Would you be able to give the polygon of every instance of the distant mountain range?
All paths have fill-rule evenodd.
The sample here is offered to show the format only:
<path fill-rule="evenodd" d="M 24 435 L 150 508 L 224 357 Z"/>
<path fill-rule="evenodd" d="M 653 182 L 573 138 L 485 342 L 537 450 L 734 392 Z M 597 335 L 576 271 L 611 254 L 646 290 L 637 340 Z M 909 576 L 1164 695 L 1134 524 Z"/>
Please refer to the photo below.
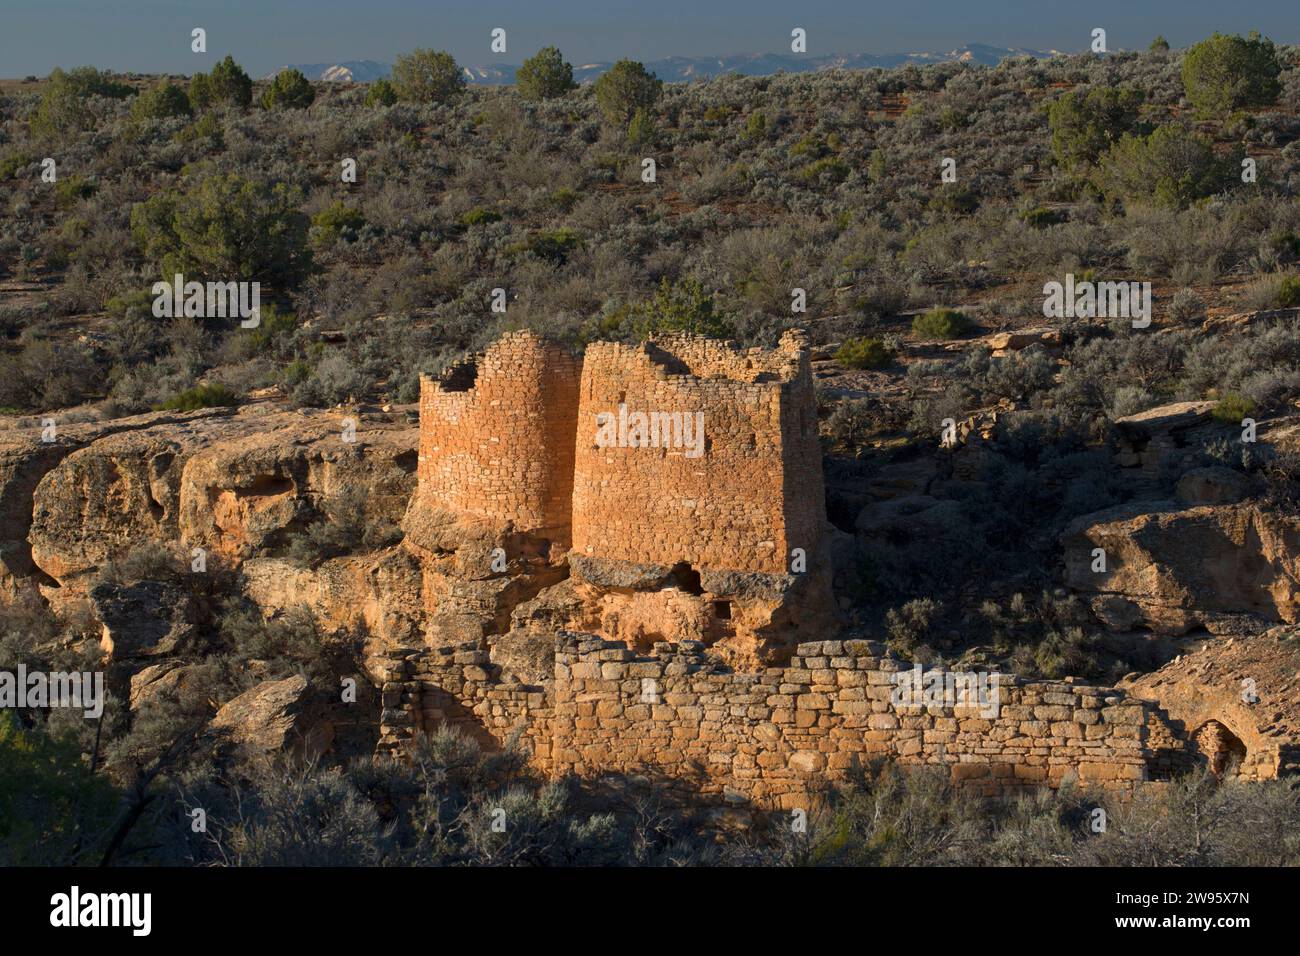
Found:
<path fill-rule="evenodd" d="M 735 73 L 748 76 L 772 74 L 783 71 L 795 73 L 839 69 L 891 68 L 909 64 L 922 65 L 957 61 L 994 66 L 1005 58 L 1024 56 L 1042 58 L 1063 55 L 1059 52 L 969 44 L 946 53 L 836 54 L 822 56 L 758 53 L 716 57 L 670 57 L 646 63 L 646 68 L 666 82 L 681 82 Z M 346 82 L 368 82 L 391 75 L 391 65 L 373 60 L 356 60 L 334 63 L 298 64 L 292 65 L 310 79 Z M 471 84 L 490 85 L 514 84 L 517 65 L 495 65 L 464 67 L 466 78 Z M 574 66 L 574 79 L 580 83 L 591 82 L 614 65 L 608 61 Z"/>

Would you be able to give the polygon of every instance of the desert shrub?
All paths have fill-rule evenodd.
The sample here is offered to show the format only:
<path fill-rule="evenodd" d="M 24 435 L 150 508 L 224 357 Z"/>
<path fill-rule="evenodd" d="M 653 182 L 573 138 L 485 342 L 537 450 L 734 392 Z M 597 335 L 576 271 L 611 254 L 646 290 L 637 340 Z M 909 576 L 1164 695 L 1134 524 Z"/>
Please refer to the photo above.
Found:
<path fill-rule="evenodd" d="M 1254 411 L 1255 405 L 1250 399 L 1236 393 L 1228 393 L 1217 402 L 1212 411 L 1212 416 L 1217 420 L 1234 424 L 1238 424 Z"/>
<path fill-rule="evenodd" d="M 239 338 L 234 340 L 241 342 L 240 358 L 251 359 L 257 356 L 269 354 L 280 356 L 286 343 L 291 342 L 293 330 L 298 328 L 298 322 L 292 313 L 279 310 L 273 303 L 267 303 L 261 306 L 258 315 L 260 321 L 250 329 L 239 329 Z"/>
<path fill-rule="evenodd" d="M 109 559 L 97 572 L 96 583 L 108 583 L 128 585 L 143 581 L 169 581 L 178 579 L 189 571 L 189 563 L 180 548 L 160 541 L 146 540 L 130 547 L 125 553 Z"/>
<path fill-rule="evenodd" d="M 369 550 L 386 547 L 400 539 L 401 531 L 390 522 L 376 519 L 367 514 L 365 491 L 354 487 L 326 501 L 324 507 L 325 515 L 291 537 L 288 555 L 290 560 L 301 567 L 314 566 L 327 559 L 363 548 Z"/>
<path fill-rule="evenodd" d="M 97 190 L 96 184 L 80 175 L 69 175 L 59 179 L 54 188 L 54 192 L 56 200 L 60 206 L 66 208 L 73 205 L 80 199 L 87 199 L 94 195 Z"/>
<path fill-rule="evenodd" d="M 516 83 L 519 94 L 525 99 L 537 101 L 561 96 L 575 88 L 571 65 L 564 60 L 558 48 L 549 45 L 525 60 L 516 73 Z"/>
<path fill-rule="evenodd" d="M 1137 122 L 1139 109 L 1144 99 L 1143 92 L 1134 88 L 1100 87 L 1083 92 L 1069 91 L 1051 104 L 1048 112 L 1052 153 L 1058 164 L 1069 171 L 1092 164 L 1126 133 L 1132 131 Z"/>
<path fill-rule="evenodd" d="M 1206 314 L 1206 305 L 1203 299 L 1193 290 L 1189 288 L 1183 288 L 1176 293 L 1170 305 L 1170 316 L 1176 323 L 1204 318 Z"/>
<path fill-rule="evenodd" d="M 925 644 L 931 630 L 942 613 L 942 605 L 929 597 L 909 601 L 897 608 L 891 608 L 886 615 L 887 644 L 891 653 L 903 660 L 910 659 L 917 651 L 919 645 Z"/>
<path fill-rule="evenodd" d="M 265 109 L 281 108 L 306 108 L 314 101 L 316 94 L 314 89 L 302 72 L 292 67 L 278 72 L 273 81 L 263 93 L 260 102 Z"/>
<path fill-rule="evenodd" d="M 887 348 L 882 340 L 877 338 L 863 337 L 846 339 L 833 356 L 843 367 L 857 369 L 878 369 L 889 365 L 893 360 L 893 352 Z"/>
<path fill-rule="evenodd" d="M 187 389 L 165 400 L 160 406 L 160 410 L 189 411 L 211 407 L 223 407 L 239 404 L 240 398 L 225 385 L 218 383 L 204 383 Z"/>
<path fill-rule="evenodd" d="M 1253 32 L 1248 38 L 1216 34 L 1194 45 L 1183 55 L 1182 76 L 1187 98 L 1198 111 L 1208 115 L 1223 116 L 1237 109 L 1268 106 L 1274 103 L 1281 89 L 1278 79 L 1281 69 L 1273 43 Z"/>
<path fill-rule="evenodd" d="M 293 389 L 293 399 L 297 404 L 320 407 L 337 404 L 364 395 L 371 384 L 368 377 L 350 361 L 345 354 L 333 353 L 322 358 L 308 376 Z"/>
<path fill-rule="evenodd" d="M 85 129 L 94 124 L 94 114 L 88 109 L 88 102 L 93 96 L 124 99 L 133 92 L 130 87 L 113 80 L 110 73 L 87 66 L 65 71 L 57 67 L 50 73 L 41 99 L 29 122 L 33 133 L 48 136 L 72 133 Z"/>
<path fill-rule="evenodd" d="M 1023 350 L 995 357 L 985 348 L 977 348 L 968 353 L 953 370 L 981 403 L 1005 399 L 1022 402 L 1051 387 L 1057 370 L 1056 361 L 1041 347 L 1032 346 Z"/>
<path fill-rule="evenodd" d="M 950 339 L 959 337 L 969 331 L 971 324 L 969 318 L 961 311 L 941 307 L 932 309 L 915 317 L 912 323 L 912 334 L 925 339 Z"/>
<path fill-rule="evenodd" d="M 197 109 L 206 109 L 212 106 L 228 105 L 243 108 L 248 107 L 252 101 L 253 83 L 247 73 L 236 63 L 231 55 L 227 55 L 224 59 L 217 63 L 209 74 L 197 73 L 191 78 L 189 94 L 190 104 Z"/>
<path fill-rule="evenodd" d="M 643 338 L 663 332 L 686 332 L 716 338 L 729 338 L 732 333 L 732 326 L 717 310 L 714 295 L 705 291 L 699 279 L 687 278 L 673 284 L 664 276 L 654 296 L 633 308 L 637 333 Z"/>
<path fill-rule="evenodd" d="M 456 98 L 463 90 L 468 81 L 450 53 L 425 49 L 417 49 L 412 52 L 398 57 L 392 71 L 393 85 L 400 99 L 418 103 L 444 103 Z"/>
<path fill-rule="evenodd" d="M 6 154 L 0 160 L 0 181 L 15 178 L 20 170 L 36 162 L 36 158 L 33 154 L 23 151 L 14 151 Z"/>
<path fill-rule="evenodd" d="M 653 140 L 656 134 L 655 123 L 645 108 L 638 108 L 633 115 L 628 125 L 627 138 L 630 145 L 635 146 L 642 146 Z"/>
<path fill-rule="evenodd" d="M 396 89 L 388 79 L 380 78 L 370 83 L 365 99 L 365 105 L 369 107 L 382 106 L 386 107 L 394 105 L 399 99 Z"/>
<path fill-rule="evenodd" d="M 821 180 L 824 176 L 834 183 L 842 182 L 851 172 L 851 167 L 837 156 L 826 156 L 812 162 L 799 171 L 799 176 L 807 182 L 814 183 Z"/>
<path fill-rule="evenodd" d="M 500 221 L 502 217 L 500 213 L 495 210 L 484 207 L 475 207 L 461 217 L 462 226 L 471 227 Z"/>
<path fill-rule="evenodd" d="M 90 350 L 80 342 L 63 342 L 40 338 L 28 342 L 17 355 L 0 353 L 0 406 L 24 409 L 38 407 L 49 409 L 74 405 L 90 397 L 102 394 L 104 372 Z"/>
<path fill-rule="evenodd" d="M 876 406 L 870 398 L 839 401 L 824 422 L 821 432 L 830 451 L 856 456 L 867 438 L 877 432 L 879 423 Z"/>
<path fill-rule="evenodd" d="M 523 241 L 511 247 L 511 251 L 528 252 L 542 259 L 563 265 L 575 251 L 582 246 L 582 237 L 574 230 L 566 227 L 552 230 L 539 230 Z"/>
<path fill-rule="evenodd" d="M 227 281 L 253 281 L 292 286 L 304 276 L 310 266 L 306 216 L 299 211 L 301 192 L 285 183 L 249 179 L 235 172 L 210 172 L 200 178 L 183 182 L 179 187 L 157 193 L 131 210 L 131 232 L 141 251 L 158 265 L 164 277 L 180 272 L 188 279 Z"/>
<path fill-rule="evenodd" d="M 189 98 L 184 89 L 165 79 L 137 96 L 131 105 L 131 117 L 138 120 L 163 119 L 179 116 L 188 116 L 193 113 Z"/>
<path fill-rule="evenodd" d="M 1037 206 L 1020 213 L 1021 221 L 1036 229 L 1041 229 L 1064 222 L 1066 218 L 1063 212 L 1042 206 Z"/>
<path fill-rule="evenodd" d="M 1152 41 L 1147 49 L 1152 52 L 1165 52 L 1170 49 L 1170 45 L 1166 38 L 1162 35 L 1157 35 Z"/>
<path fill-rule="evenodd" d="M 1136 204 L 1148 203 L 1167 208 L 1183 208 L 1226 187 L 1231 180 L 1229 166 L 1215 154 L 1210 141 L 1179 126 L 1165 124 L 1146 136 L 1126 135 L 1105 154 L 1092 180 L 1098 188 L 1109 199 L 1120 199 Z"/>
<path fill-rule="evenodd" d="M 311 218 L 311 225 L 308 236 L 313 247 L 323 250 L 334 246 L 341 237 L 350 240 L 355 240 L 358 233 L 366 221 L 360 210 L 337 201 Z"/>
<path fill-rule="evenodd" d="M 74 738 L 49 732 L 43 727 L 21 728 L 14 710 L 0 709 L 0 866 L 42 866 L 99 863 L 120 803 L 120 797 L 106 777 L 95 773 L 81 757 L 81 750 Z"/>
<path fill-rule="evenodd" d="M 1300 275 L 1292 274 L 1281 277 L 1278 283 L 1275 298 L 1275 305 L 1280 308 L 1290 308 L 1300 306 Z"/>
<path fill-rule="evenodd" d="M 626 125 L 638 109 L 651 110 L 662 93 L 662 82 L 655 75 L 648 72 L 641 63 L 623 58 L 598 78 L 594 85 L 596 99 L 599 107 L 609 122 L 621 126 Z"/>

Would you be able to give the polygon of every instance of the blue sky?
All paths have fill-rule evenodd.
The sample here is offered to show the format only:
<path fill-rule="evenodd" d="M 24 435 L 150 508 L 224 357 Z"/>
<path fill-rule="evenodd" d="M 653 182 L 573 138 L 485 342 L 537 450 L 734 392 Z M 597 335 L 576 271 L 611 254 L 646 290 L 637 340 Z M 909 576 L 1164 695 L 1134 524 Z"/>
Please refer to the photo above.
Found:
<path fill-rule="evenodd" d="M 667 56 L 787 51 L 792 26 L 808 30 L 809 53 L 942 51 L 970 42 L 1072 51 L 1085 50 L 1092 27 L 1106 27 L 1110 48 L 1144 48 L 1157 33 L 1180 47 L 1214 32 L 1243 32 L 1256 28 L 1280 43 L 1300 43 L 1300 4 L 1294 0 L 1253 0 L 1244 4 L 1219 0 L 1072 0 L 868 0 L 517 0 L 51 0 L 0 0 L 0 76 L 43 75 L 55 66 L 93 65 L 116 70 L 193 73 L 230 52 L 256 76 L 285 64 L 360 59 L 385 60 L 418 46 L 449 50 L 462 64 L 517 63 L 543 45 L 556 44 L 574 64 L 629 56 L 647 61 Z M 205 27 L 209 40 L 207 56 L 190 53 L 189 34 L 194 26 Z M 489 31 L 497 26 L 507 28 L 509 45 L 504 56 L 489 51 Z"/>

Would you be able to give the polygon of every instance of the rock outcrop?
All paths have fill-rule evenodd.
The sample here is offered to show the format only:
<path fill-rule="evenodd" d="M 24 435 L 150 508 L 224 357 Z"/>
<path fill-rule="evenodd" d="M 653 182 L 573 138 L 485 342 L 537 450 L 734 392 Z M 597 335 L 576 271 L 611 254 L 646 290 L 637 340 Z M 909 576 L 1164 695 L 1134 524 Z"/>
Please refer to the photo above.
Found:
<path fill-rule="evenodd" d="M 261 754 L 277 754 L 283 752 L 302 752 L 308 755 L 318 755 L 326 751 L 334 740 L 333 728 L 327 720 L 310 720 L 308 714 L 308 682 L 302 675 L 294 675 L 280 680 L 266 681 L 236 697 L 222 706 L 210 723 L 209 731 L 220 740 L 239 747 L 247 752 Z"/>
<path fill-rule="evenodd" d="M 1190 762 L 1202 761 L 1218 776 L 1265 779 L 1300 773 L 1300 647 L 1300 636 L 1294 627 L 1280 627 L 1252 637 L 1208 642 L 1196 651 L 1180 656 L 1153 673 L 1129 676 L 1120 684 L 1131 696 L 1156 703 L 1169 728 L 1163 739 L 1159 725 L 1151 725 L 1154 776 L 1185 769 Z"/>
<path fill-rule="evenodd" d="M 1139 502 L 1080 517 L 1063 534 L 1065 584 L 1075 590 L 1096 595 L 1094 607 L 1106 622 L 1119 630 L 1139 624 L 1161 633 L 1182 633 L 1197 625 L 1212 626 L 1223 614 L 1251 614 L 1272 622 L 1294 622 L 1300 614 L 1300 520 L 1248 503 L 1180 509 L 1174 502 Z"/>

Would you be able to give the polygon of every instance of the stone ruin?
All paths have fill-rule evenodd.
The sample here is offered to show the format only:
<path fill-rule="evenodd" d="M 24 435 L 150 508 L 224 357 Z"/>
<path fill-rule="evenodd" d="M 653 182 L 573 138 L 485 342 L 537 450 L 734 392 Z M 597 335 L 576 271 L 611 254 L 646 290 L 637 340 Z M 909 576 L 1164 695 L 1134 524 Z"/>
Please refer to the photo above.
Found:
<path fill-rule="evenodd" d="M 990 793 L 1073 781 L 1127 791 L 1201 759 L 1220 775 L 1276 776 L 1292 764 L 1272 750 L 1245 757 L 1239 737 L 1219 722 L 1197 715 L 1194 727 L 1164 711 L 1158 680 L 1122 689 L 997 675 L 1001 695 L 995 713 L 961 698 L 900 705 L 894 694 L 910 663 L 891 659 L 879 642 L 837 639 L 821 465 L 808 347 L 802 333 L 788 332 L 775 350 L 750 349 L 683 334 L 634 345 L 594 343 L 581 359 L 528 331 L 503 336 L 479 358 L 422 383 L 417 491 L 405 516 L 406 546 L 421 557 L 426 623 L 422 648 L 393 650 L 371 661 L 382 690 L 381 749 L 400 750 L 417 734 L 451 723 L 493 748 L 518 736 L 539 770 L 587 777 L 619 774 L 728 803 L 803 807 L 814 791 L 874 759 L 948 767 L 953 779 Z M 684 421 L 703 412 L 703 433 L 682 434 Z"/>
<path fill-rule="evenodd" d="M 658 642 L 699 641 L 731 664 L 749 666 L 786 661 L 800 641 L 835 630 L 816 416 L 807 344 L 801 333 L 787 333 L 776 350 L 738 350 L 726 343 L 681 334 L 634 346 L 596 342 L 581 359 L 527 331 L 507 334 L 475 361 L 454 367 L 439 380 L 422 379 L 418 489 L 404 523 L 409 537 L 428 559 L 425 590 L 430 619 L 426 640 L 434 646 L 493 636 L 505 655 L 567 628 L 619 640 L 642 652 Z"/>

